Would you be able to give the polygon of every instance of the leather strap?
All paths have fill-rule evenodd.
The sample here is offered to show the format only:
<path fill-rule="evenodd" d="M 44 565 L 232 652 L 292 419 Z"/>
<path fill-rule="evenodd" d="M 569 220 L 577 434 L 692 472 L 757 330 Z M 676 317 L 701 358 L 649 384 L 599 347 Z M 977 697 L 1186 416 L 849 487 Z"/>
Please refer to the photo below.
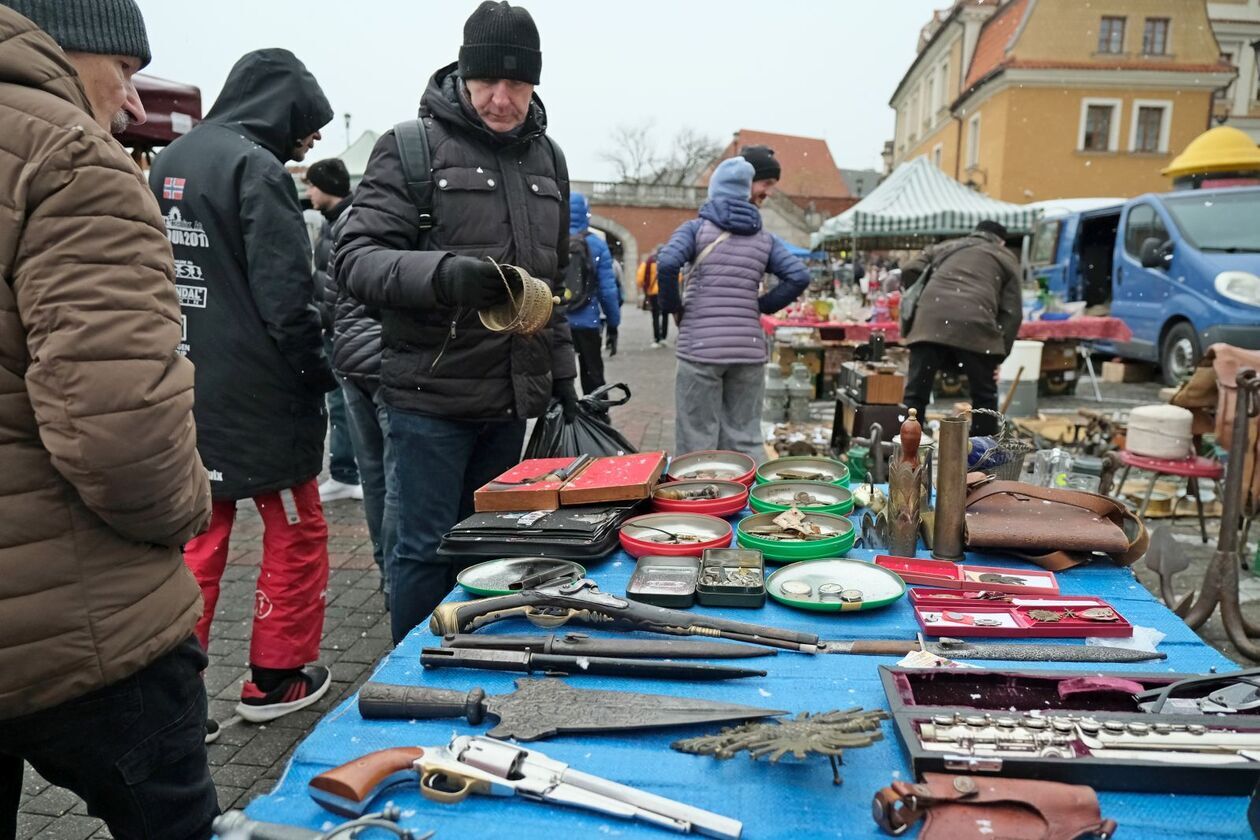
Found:
<path fill-rule="evenodd" d="M 996 834 L 1016 840 L 1076 840 L 1080 838 L 1110 838 L 1117 828 L 1114 820 L 1102 819 L 1094 790 L 1084 786 L 1024 779 L 984 778 L 933 773 L 925 773 L 922 785 L 896 781 L 875 793 L 872 815 L 881 828 L 893 835 L 902 834 L 918 821 L 927 818 L 920 840 L 988 840 Z"/>
<path fill-rule="evenodd" d="M 1126 536 L 1128 547 L 1122 552 L 1109 554 L 1117 564 L 1126 566 L 1131 565 L 1144 556 L 1149 544 L 1149 535 L 1141 520 L 1121 504 L 1107 497 L 1083 491 L 1050 488 L 1013 481 L 977 481 L 972 485 L 966 503 L 967 509 L 986 498 L 1001 494 L 1007 494 L 1068 505 L 1088 511 L 1115 524 Z M 1059 550 L 1044 552 L 1015 552 L 1016 556 L 1024 557 L 1051 571 L 1061 571 L 1085 563 L 1083 556 Z"/>

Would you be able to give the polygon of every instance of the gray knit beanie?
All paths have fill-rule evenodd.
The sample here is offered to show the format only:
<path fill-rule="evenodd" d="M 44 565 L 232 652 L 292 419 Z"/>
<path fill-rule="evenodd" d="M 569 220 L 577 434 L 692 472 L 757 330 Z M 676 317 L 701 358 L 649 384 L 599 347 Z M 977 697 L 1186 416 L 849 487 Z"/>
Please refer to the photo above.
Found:
<path fill-rule="evenodd" d="M 142 67 L 150 62 L 151 54 L 142 14 L 134 0 L 0 0 L 0 5 L 9 7 L 28 18 L 48 34 L 63 50 L 110 55 L 117 55 L 140 58 Z"/>

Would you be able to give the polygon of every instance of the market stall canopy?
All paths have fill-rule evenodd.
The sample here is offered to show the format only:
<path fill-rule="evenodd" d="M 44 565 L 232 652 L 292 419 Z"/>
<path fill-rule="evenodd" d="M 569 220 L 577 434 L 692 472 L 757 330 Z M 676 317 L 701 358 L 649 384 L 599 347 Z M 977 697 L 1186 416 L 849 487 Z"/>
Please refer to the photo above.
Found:
<path fill-rule="evenodd" d="M 970 233 L 978 221 L 990 219 L 1003 223 L 1011 233 L 1028 232 L 1039 214 L 1035 209 L 990 198 L 955 181 L 930 162 L 927 157 L 922 156 L 902 164 L 868 196 L 845 212 L 827 220 L 811 238 L 811 247 L 816 248 L 826 241 L 847 240 L 868 244 L 873 240 L 929 241 Z"/>
<path fill-rule="evenodd" d="M 147 116 L 146 123 L 131 126 L 116 137 L 122 145 L 131 148 L 150 148 L 168 145 L 176 139 L 186 133 L 202 119 L 201 91 L 198 87 L 143 74 L 136 74 L 133 79 Z"/>

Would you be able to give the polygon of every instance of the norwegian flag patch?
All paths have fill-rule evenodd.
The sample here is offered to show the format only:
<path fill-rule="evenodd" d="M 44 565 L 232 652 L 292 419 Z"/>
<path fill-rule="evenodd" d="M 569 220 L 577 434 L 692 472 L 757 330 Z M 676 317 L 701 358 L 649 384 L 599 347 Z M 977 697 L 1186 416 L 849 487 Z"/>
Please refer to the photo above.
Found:
<path fill-rule="evenodd" d="M 163 184 L 163 198 L 173 200 L 182 200 L 186 182 L 185 178 L 165 177 Z"/>

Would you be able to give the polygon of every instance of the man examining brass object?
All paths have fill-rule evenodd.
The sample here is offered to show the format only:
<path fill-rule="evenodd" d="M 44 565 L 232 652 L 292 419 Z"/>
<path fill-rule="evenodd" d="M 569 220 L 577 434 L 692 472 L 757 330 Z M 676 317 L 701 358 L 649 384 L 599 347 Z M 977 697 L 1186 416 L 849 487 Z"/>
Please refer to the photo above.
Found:
<path fill-rule="evenodd" d="M 437 553 L 444 532 L 473 511 L 472 492 L 518 462 L 527 419 L 543 414 L 554 395 L 571 418 L 576 410 L 576 366 L 569 329 L 559 311 L 535 336 L 489 331 L 477 313 L 504 301 L 509 292 L 495 263 L 517 266 L 556 287 L 569 252 L 568 179 L 562 151 L 546 134 L 547 114 L 534 89 L 541 77 L 540 38 L 533 19 L 524 8 L 487 0 L 466 21 L 458 61 L 434 72 L 421 99 L 420 119 L 401 124 L 378 140 L 339 242 L 335 265 L 339 283 L 356 298 L 381 311 L 384 347 L 381 377 L 399 493 L 397 540 L 390 560 L 392 633 L 395 644 L 421 622 L 453 587 L 457 567 Z"/>

